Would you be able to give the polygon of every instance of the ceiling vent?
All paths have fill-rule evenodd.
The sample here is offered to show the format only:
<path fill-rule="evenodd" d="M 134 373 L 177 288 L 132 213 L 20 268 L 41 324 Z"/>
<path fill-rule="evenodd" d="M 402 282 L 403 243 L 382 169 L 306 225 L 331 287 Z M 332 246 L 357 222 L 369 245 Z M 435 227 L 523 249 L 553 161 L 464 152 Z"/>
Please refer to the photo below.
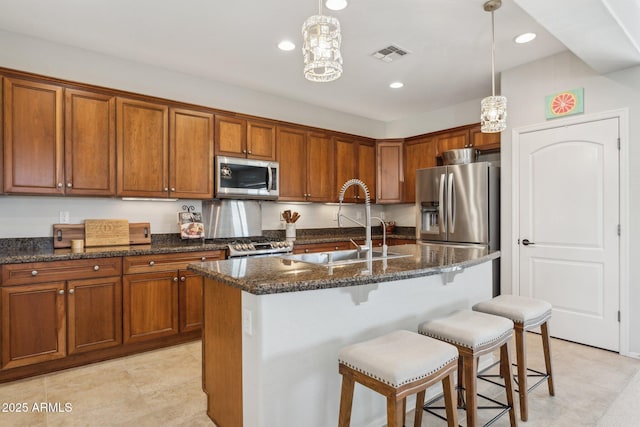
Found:
<path fill-rule="evenodd" d="M 377 51 L 372 54 L 373 57 L 387 63 L 401 58 L 409 53 L 409 51 L 394 45 L 390 45 Z"/>

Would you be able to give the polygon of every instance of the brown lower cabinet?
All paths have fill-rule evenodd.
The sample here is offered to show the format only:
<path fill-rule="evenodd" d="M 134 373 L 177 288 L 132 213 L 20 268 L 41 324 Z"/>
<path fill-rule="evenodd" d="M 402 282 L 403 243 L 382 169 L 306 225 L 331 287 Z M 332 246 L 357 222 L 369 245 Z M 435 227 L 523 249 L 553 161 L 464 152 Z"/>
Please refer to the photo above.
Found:
<path fill-rule="evenodd" d="M 1 350 L 0 383 L 13 380 L 183 342 L 199 339 L 202 321 L 202 294 L 203 278 L 187 270 L 186 266 L 190 263 L 224 258 L 224 251 L 209 251 L 143 256 L 120 257 L 14 264 L 0 265 L 0 340 Z"/>
<path fill-rule="evenodd" d="M 189 253 L 134 256 L 124 257 L 123 295 L 124 319 L 124 344 L 150 340 L 157 338 L 201 329 L 202 317 L 202 291 L 203 277 L 189 272 L 185 267 L 190 263 L 224 258 L 224 251 L 207 251 Z"/>
<path fill-rule="evenodd" d="M 2 369 L 8 369 L 66 357 L 68 355 L 122 344 L 121 313 L 121 258 L 106 258 L 104 259 L 3 265 L 3 278 L 1 291 L 2 305 Z M 71 276 L 74 280 L 63 280 Z"/>

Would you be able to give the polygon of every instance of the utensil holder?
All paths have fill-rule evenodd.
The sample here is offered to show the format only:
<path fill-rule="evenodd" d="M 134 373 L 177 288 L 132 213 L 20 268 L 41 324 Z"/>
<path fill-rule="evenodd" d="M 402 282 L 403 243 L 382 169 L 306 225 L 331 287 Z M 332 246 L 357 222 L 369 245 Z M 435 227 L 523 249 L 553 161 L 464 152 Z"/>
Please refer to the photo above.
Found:
<path fill-rule="evenodd" d="M 285 226 L 285 236 L 287 241 L 295 241 L 296 239 L 296 230 L 295 223 L 287 223 Z"/>

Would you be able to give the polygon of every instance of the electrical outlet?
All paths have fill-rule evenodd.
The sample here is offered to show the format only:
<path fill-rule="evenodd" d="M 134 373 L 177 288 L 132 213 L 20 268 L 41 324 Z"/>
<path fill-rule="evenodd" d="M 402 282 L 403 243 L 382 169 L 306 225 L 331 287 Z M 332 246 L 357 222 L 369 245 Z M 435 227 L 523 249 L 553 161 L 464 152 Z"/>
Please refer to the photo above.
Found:
<path fill-rule="evenodd" d="M 69 224 L 70 222 L 70 215 L 69 211 L 59 211 L 59 222 L 62 224 Z"/>
<path fill-rule="evenodd" d="M 243 331 L 250 336 L 253 335 L 252 324 L 252 314 L 251 310 L 247 309 L 242 309 L 242 323 Z"/>

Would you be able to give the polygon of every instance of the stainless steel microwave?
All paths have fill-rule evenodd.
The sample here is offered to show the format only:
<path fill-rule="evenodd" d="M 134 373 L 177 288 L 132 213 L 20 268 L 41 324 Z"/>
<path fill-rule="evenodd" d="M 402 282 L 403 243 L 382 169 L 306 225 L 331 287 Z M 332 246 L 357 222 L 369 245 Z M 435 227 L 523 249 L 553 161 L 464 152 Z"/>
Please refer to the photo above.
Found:
<path fill-rule="evenodd" d="M 275 162 L 223 156 L 217 156 L 215 162 L 216 198 L 255 199 L 263 199 L 274 200 L 278 198 L 279 192 L 279 163 Z"/>

